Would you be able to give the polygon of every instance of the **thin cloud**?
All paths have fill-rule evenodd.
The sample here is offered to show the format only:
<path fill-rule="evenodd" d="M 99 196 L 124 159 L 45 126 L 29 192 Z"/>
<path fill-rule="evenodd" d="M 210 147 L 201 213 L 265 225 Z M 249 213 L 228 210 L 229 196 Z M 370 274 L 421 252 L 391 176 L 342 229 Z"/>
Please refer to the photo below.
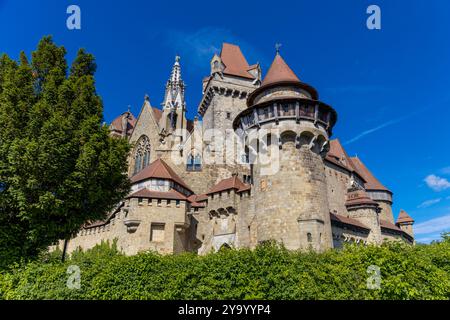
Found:
<path fill-rule="evenodd" d="M 427 176 L 424 180 L 428 186 L 429 187 L 433 190 L 439 192 L 450 188 L 450 183 L 447 179 L 443 178 L 440 177 L 433 174 L 428 176 Z"/>
<path fill-rule="evenodd" d="M 415 225 L 414 230 L 415 234 L 419 235 L 422 234 L 427 234 L 439 232 L 445 232 L 450 230 L 450 214 L 448 214 L 441 217 L 435 218 Z"/>
<path fill-rule="evenodd" d="M 239 45 L 250 64 L 258 62 L 252 60 L 255 58 L 260 60 L 265 58 L 257 49 L 246 41 L 233 34 L 229 29 L 214 27 L 205 27 L 192 32 L 181 30 L 168 30 L 165 34 L 165 45 L 169 46 L 182 56 L 196 65 L 204 67 L 209 66 L 209 62 L 215 53 L 220 53 L 221 47 L 223 42 L 233 43 Z"/>
<path fill-rule="evenodd" d="M 372 133 L 380 130 L 391 125 L 393 125 L 405 120 L 419 113 L 424 110 L 419 110 L 403 117 L 396 119 L 391 120 L 371 129 L 366 130 L 359 134 L 353 138 L 345 142 L 344 145 L 347 145 L 357 141 L 366 136 Z"/>
<path fill-rule="evenodd" d="M 350 144 L 359 140 L 365 136 L 372 133 L 382 129 L 386 127 L 400 122 L 407 118 L 405 117 L 389 121 L 382 124 L 374 128 L 364 131 L 353 138 L 343 143 L 346 145 Z"/>
<path fill-rule="evenodd" d="M 439 199 L 431 199 L 423 202 L 417 207 L 420 208 L 427 208 L 431 206 L 440 202 L 441 202 L 442 198 L 437 198 Z"/>

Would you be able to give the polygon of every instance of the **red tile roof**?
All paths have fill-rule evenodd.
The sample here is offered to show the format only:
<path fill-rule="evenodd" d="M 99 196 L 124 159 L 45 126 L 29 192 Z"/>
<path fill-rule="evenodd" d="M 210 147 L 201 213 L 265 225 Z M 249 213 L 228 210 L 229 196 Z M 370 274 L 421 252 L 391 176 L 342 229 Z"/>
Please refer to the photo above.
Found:
<path fill-rule="evenodd" d="M 357 157 L 352 157 L 351 160 L 358 174 L 366 181 L 365 185 L 365 189 L 368 190 L 374 190 L 391 191 L 381 184 L 381 183 L 368 169 L 361 160 Z"/>
<path fill-rule="evenodd" d="M 160 118 L 161 120 L 162 114 L 162 110 L 158 109 L 159 108 L 152 107 L 153 113 L 156 121 L 159 122 Z"/>
<path fill-rule="evenodd" d="M 206 205 L 205 201 L 208 199 L 207 195 L 203 194 L 199 195 L 192 195 L 188 197 L 188 201 L 190 202 L 192 207 L 204 208 Z"/>
<path fill-rule="evenodd" d="M 136 118 L 134 116 L 131 112 L 125 112 L 119 116 L 114 119 L 111 124 L 112 129 L 117 132 L 122 133 L 122 119 L 125 115 L 128 119 L 127 120 L 127 133 L 130 134 L 133 130 L 136 122 Z"/>
<path fill-rule="evenodd" d="M 291 81 L 300 82 L 299 78 L 295 74 L 278 53 L 274 59 L 262 83 L 262 87 L 263 86 L 279 82 L 287 81 Z"/>
<path fill-rule="evenodd" d="M 223 73 L 226 74 L 242 77 L 252 79 L 256 78 L 247 71 L 251 68 L 250 67 L 247 61 L 241 51 L 239 46 L 233 44 L 227 43 L 223 43 L 222 49 L 220 55 L 222 61 L 225 66 Z"/>
<path fill-rule="evenodd" d="M 353 163 L 340 142 L 339 139 L 333 139 L 335 140 L 330 140 L 330 149 L 326 156 L 326 159 L 331 162 L 346 169 L 351 172 L 356 171 L 354 166 Z"/>
<path fill-rule="evenodd" d="M 413 223 L 414 221 L 410 215 L 405 212 L 407 211 L 401 210 L 397 219 L 396 224 L 403 223 Z"/>
<path fill-rule="evenodd" d="M 227 190 L 234 189 L 238 191 L 236 192 L 241 192 L 243 191 L 250 190 L 250 185 L 246 184 L 243 183 L 237 176 L 238 175 L 233 175 L 232 177 L 222 180 L 211 189 L 207 194 L 211 194 Z"/>
<path fill-rule="evenodd" d="M 335 222 L 336 222 L 348 225 L 355 226 L 359 228 L 363 228 L 364 229 L 369 230 L 371 229 L 357 220 L 349 217 L 348 217 L 337 214 L 335 214 L 330 212 L 330 218 L 332 223 Z"/>
<path fill-rule="evenodd" d="M 348 207 L 356 206 L 361 205 L 369 205 L 378 206 L 378 204 L 370 198 L 364 190 L 354 190 L 356 191 L 352 191 L 347 194 L 347 200 L 345 204 Z"/>
<path fill-rule="evenodd" d="M 187 197 L 185 196 L 181 193 L 173 189 L 170 190 L 165 192 L 161 191 L 153 191 L 146 188 L 143 188 L 130 195 L 129 195 L 125 198 L 144 198 L 159 199 L 180 200 L 187 200 Z"/>
<path fill-rule="evenodd" d="M 130 179 L 132 183 L 136 183 L 140 181 L 145 180 L 152 178 L 165 179 L 173 181 L 182 186 L 186 189 L 192 192 L 191 188 L 180 178 L 166 162 L 159 158 L 142 170 L 132 177 Z"/>
<path fill-rule="evenodd" d="M 384 220 L 380 219 L 380 224 L 381 228 L 387 229 L 398 232 L 399 233 L 403 233 L 403 231 L 398 227 L 386 220 Z"/>

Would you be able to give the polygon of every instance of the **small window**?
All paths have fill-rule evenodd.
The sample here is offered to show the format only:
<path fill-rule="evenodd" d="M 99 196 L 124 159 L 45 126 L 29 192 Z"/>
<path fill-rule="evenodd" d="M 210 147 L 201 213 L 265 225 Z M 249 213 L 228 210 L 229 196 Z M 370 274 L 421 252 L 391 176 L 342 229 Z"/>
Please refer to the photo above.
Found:
<path fill-rule="evenodd" d="M 143 198 L 138 198 L 138 204 L 142 204 L 143 200 Z"/>
<path fill-rule="evenodd" d="M 307 239 L 310 244 L 312 241 L 312 234 L 311 233 L 307 233 Z"/>
<path fill-rule="evenodd" d="M 226 117 L 227 119 L 231 119 L 231 113 L 230 112 L 226 112 Z"/>
<path fill-rule="evenodd" d="M 186 167 L 187 171 L 201 171 L 202 167 L 202 158 L 200 154 L 193 151 L 189 155 L 187 159 Z"/>
<path fill-rule="evenodd" d="M 180 204 L 180 200 L 176 200 L 176 206 L 179 206 Z"/>

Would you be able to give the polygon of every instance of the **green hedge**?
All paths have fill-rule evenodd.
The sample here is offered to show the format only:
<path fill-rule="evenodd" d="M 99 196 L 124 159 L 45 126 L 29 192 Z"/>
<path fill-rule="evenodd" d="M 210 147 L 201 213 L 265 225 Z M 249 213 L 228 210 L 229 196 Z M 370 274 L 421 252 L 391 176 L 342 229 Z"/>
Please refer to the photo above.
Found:
<path fill-rule="evenodd" d="M 143 253 L 130 257 L 124 256 L 117 252 L 115 245 L 102 244 L 86 252 L 76 252 L 64 264 L 58 261 L 58 253 L 47 255 L 38 261 L 15 267 L 0 274 L 0 299 L 7 299 L 446 299 L 450 299 L 450 240 L 446 236 L 443 241 L 427 245 L 412 246 L 390 243 L 379 247 L 369 246 L 365 247 L 349 246 L 342 250 L 331 250 L 322 254 L 312 253 L 291 252 L 272 244 L 261 245 L 255 250 L 241 250 L 225 249 L 217 253 L 201 256 L 187 254 L 163 256 L 153 253 Z M 81 289 L 69 289 L 66 284 L 69 275 L 66 271 L 70 265 L 77 265 L 81 271 Z M 370 265 L 379 266 L 381 273 L 381 289 L 367 289 L 368 269 Z"/>

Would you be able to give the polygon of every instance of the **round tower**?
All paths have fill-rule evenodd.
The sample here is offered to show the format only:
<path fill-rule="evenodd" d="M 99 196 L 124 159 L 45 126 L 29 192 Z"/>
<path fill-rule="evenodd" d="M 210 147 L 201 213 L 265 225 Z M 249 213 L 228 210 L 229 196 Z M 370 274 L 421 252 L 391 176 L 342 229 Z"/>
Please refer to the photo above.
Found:
<path fill-rule="evenodd" d="M 253 168 L 254 196 L 257 227 L 257 241 L 275 240 L 283 243 L 289 249 L 311 249 L 321 251 L 332 247 L 331 223 L 327 195 L 327 190 L 323 159 L 329 148 L 329 136 L 338 116 L 333 108 L 318 100 L 318 94 L 315 89 L 299 79 L 277 52 L 274 60 L 261 86 L 250 95 L 247 101 L 248 108 L 237 115 L 233 123 L 235 131 L 242 136 L 249 154 L 247 158 Z"/>

